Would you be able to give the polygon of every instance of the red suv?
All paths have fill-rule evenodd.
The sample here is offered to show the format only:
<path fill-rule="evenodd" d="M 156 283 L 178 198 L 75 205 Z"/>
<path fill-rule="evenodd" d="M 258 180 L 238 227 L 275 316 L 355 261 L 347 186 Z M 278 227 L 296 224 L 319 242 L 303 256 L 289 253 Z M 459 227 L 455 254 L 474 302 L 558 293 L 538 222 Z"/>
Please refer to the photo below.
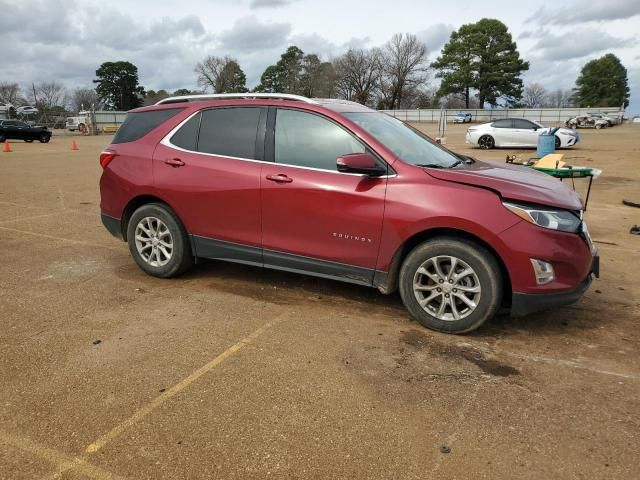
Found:
<path fill-rule="evenodd" d="M 582 218 L 583 203 L 573 191 L 554 178 L 525 167 L 483 162 L 449 151 L 415 129 L 391 117 L 353 102 L 268 94 L 175 97 L 130 112 L 110 144 L 100 156 L 103 173 L 100 181 L 102 220 L 109 232 L 128 242 L 131 255 L 143 271 L 157 277 L 173 277 L 186 271 L 199 256 L 301 273 L 375 287 L 385 294 L 398 290 L 411 315 L 426 327 L 455 334 L 474 330 L 506 305 L 516 316 L 577 301 L 598 273 L 598 257 Z"/>

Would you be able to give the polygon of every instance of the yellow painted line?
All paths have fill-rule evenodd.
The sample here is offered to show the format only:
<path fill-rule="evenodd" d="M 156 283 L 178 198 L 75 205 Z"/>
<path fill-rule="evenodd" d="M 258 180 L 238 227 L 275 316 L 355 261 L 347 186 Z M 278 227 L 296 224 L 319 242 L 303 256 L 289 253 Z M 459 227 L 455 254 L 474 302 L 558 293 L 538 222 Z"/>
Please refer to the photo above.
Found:
<path fill-rule="evenodd" d="M 131 416 L 108 432 L 97 439 L 86 448 L 86 453 L 95 453 L 109 442 L 121 435 L 123 432 L 132 427 L 155 409 L 171 398 L 173 397 L 204 375 L 218 366 L 227 359 L 248 345 L 270 328 L 284 319 L 285 315 L 281 315 L 270 322 L 259 328 L 249 335 L 228 348 L 209 362 L 176 384 L 168 389 L 149 403 L 138 410 Z"/>
<path fill-rule="evenodd" d="M 118 480 L 123 478 L 94 465 L 79 457 L 73 457 L 42 445 L 30 439 L 0 429 L 0 444 L 5 444 L 11 446 L 47 461 L 55 466 L 56 470 L 51 478 L 60 478 L 60 474 L 66 471 L 71 470 L 77 471 L 90 478 L 98 480 Z"/>
<path fill-rule="evenodd" d="M 121 248 L 104 245 L 88 242 L 61 237 L 23 230 L 0 226 L 0 230 L 4 230 L 19 233 L 55 240 L 76 244 L 104 248 L 116 251 L 121 251 Z"/>

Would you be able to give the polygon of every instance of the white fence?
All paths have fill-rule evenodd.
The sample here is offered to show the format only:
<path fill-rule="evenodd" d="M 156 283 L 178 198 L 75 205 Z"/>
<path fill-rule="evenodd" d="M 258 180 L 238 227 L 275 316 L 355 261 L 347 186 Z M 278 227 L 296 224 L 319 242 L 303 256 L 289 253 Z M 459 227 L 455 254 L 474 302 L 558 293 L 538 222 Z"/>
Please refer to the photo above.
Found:
<path fill-rule="evenodd" d="M 619 107 L 595 107 L 593 108 L 548 108 L 534 109 L 530 108 L 522 109 L 451 109 L 445 110 L 447 117 L 447 121 L 452 121 L 454 116 L 460 112 L 466 112 L 471 113 L 473 122 L 480 123 L 502 118 L 524 118 L 550 124 L 555 123 L 564 123 L 567 119 L 579 115 L 584 115 L 590 113 L 597 113 L 608 114 L 612 117 L 622 116 Z M 403 121 L 416 122 L 439 122 L 441 109 L 416 109 L 412 110 L 380 110 Z"/>

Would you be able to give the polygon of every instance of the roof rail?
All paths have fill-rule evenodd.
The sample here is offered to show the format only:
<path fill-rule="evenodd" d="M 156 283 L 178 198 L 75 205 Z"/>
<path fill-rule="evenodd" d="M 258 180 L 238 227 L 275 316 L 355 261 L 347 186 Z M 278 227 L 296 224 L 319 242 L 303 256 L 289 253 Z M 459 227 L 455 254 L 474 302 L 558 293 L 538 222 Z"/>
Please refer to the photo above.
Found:
<path fill-rule="evenodd" d="M 303 96 L 290 94 L 270 93 L 224 93 L 220 94 L 199 94 L 168 97 L 159 101 L 154 105 L 194 101 L 202 101 L 210 99 L 226 99 L 243 98 L 250 99 L 257 98 L 276 99 L 300 101 L 306 103 L 316 104 L 317 102 L 309 98 Z"/>

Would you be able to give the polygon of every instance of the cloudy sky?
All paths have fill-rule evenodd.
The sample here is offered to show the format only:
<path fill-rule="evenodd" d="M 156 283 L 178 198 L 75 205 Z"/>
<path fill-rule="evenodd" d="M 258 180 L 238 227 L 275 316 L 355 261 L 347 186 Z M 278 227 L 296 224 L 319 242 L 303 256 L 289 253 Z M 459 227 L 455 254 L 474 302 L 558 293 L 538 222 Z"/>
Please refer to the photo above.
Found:
<path fill-rule="evenodd" d="M 327 60 L 351 47 L 369 47 L 382 45 L 396 32 L 416 33 L 427 45 L 431 58 L 435 58 L 452 30 L 483 17 L 497 18 L 507 25 L 517 43 L 522 56 L 532 64 L 524 82 L 540 82 L 549 89 L 573 87 L 578 72 L 585 62 L 608 52 L 617 54 L 628 70 L 632 98 L 629 112 L 640 114 L 640 0 L 580 0 L 515 2 L 511 0 L 451 0 L 443 2 L 392 0 L 182 0 L 178 2 L 109 0 L 105 1 L 81 0 L 0 0 L 0 42 L 5 53 L 0 68 L 0 81 L 15 81 L 23 85 L 46 80 L 57 80 L 69 87 L 90 86 L 98 66 L 105 61 L 129 60 L 138 66 L 141 84 L 148 89 L 196 88 L 193 66 L 208 54 L 236 56 L 247 75 L 249 87 L 255 86 L 265 66 L 275 62 L 288 45 L 296 44 L 307 53 L 316 52 Z"/>

